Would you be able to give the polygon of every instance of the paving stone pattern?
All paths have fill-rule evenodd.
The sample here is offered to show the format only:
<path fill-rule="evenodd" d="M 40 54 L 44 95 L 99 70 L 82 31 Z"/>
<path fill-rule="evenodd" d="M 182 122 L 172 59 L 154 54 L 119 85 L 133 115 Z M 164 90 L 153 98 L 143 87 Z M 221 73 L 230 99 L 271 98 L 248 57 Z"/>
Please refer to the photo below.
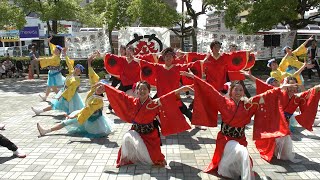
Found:
<path fill-rule="evenodd" d="M 42 102 L 38 94 L 45 90 L 46 82 L 46 77 L 42 75 L 41 79 L 30 80 L 20 79 L 8 79 L 0 80 L 0 123 L 6 124 L 6 129 L 0 132 L 15 143 L 27 153 L 27 158 L 21 159 L 12 156 L 12 152 L 0 146 L 0 179 L 62 179 L 75 180 L 86 179 L 90 180 L 99 179 L 133 180 L 164 179 L 224 179 L 216 174 L 208 174 L 201 172 L 211 160 L 215 147 L 215 139 L 220 127 L 204 130 L 194 129 L 175 135 L 162 138 L 163 145 L 161 149 L 166 158 L 168 164 L 165 168 L 137 165 L 130 165 L 119 168 L 115 167 L 117 155 L 123 135 L 130 129 L 130 124 L 125 123 L 112 114 L 107 116 L 115 122 L 115 132 L 105 138 L 91 139 L 70 134 L 64 129 L 39 138 L 36 126 L 37 122 L 47 128 L 61 121 L 64 117 L 61 112 L 53 111 L 44 113 L 36 117 L 29 107 L 48 107 L 48 102 Z M 261 159 L 252 140 L 252 124 L 247 127 L 246 133 L 248 142 L 248 150 L 253 160 L 256 179 L 320 179 L 320 127 L 315 127 L 312 133 L 298 126 L 292 136 L 295 151 L 302 162 L 295 164 L 287 161 L 273 160 L 271 164 Z M 82 79 L 80 91 L 83 99 L 89 87 L 88 80 Z M 244 81 L 252 95 L 255 91 L 255 87 L 250 81 Z M 320 79 L 315 79 L 307 83 L 310 88 Z M 183 101 L 189 104 L 191 100 L 182 95 Z M 105 100 L 105 107 L 109 102 Z"/>

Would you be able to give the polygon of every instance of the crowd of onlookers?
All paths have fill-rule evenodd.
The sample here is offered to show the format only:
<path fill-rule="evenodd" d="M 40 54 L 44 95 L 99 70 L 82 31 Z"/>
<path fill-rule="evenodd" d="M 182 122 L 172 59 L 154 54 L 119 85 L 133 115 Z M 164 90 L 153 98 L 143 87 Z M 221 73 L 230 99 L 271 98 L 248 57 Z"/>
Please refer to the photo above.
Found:
<path fill-rule="evenodd" d="M 16 61 L 14 64 L 10 59 L 9 53 L 3 62 L 0 62 L 0 79 L 6 78 L 19 77 L 23 77 L 23 75 L 22 73 L 24 69 L 23 65 L 21 61 Z M 38 52 L 36 50 L 35 46 L 32 46 L 31 49 L 29 56 L 30 58 L 30 64 L 32 76 L 33 76 L 35 69 L 38 79 L 39 77 L 39 63 L 33 59 L 36 57 L 37 59 L 39 56 Z"/>
<path fill-rule="evenodd" d="M 6 56 L 5 60 L 2 62 L 0 62 L 0 75 L 1 73 L 0 79 L 7 78 L 18 77 L 22 77 L 23 66 L 21 62 L 19 61 L 18 60 L 15 64 L 11 61 L 9 56 Z"/>

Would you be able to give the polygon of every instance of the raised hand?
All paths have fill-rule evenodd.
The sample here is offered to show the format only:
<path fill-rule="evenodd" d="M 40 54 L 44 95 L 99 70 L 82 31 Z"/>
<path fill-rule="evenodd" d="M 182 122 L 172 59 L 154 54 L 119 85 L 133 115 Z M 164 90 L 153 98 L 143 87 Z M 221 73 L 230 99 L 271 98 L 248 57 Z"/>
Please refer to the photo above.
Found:
<path fill-rule="evenodd" d="M 91 67 L 92 61 L 97 57 L 97 53 L 95 52 L 96 53 L 91 54 L 88 59 L 88 67 Z"/>
<path fill-rule="evenodd" d="M 307 39 L 310 41 L 314 39 L 314 35 L 313 35 Z"/>
<path fill-rule="evenodd" d="M 188 69 L 189 72 L 184 71 L 180 71 L 180 75 L 192 78 L 194 78 L 194 75 L 190 69 Z"/>
<path fill-rule="evenodd" d="M 47 41 L 50 42 L 52 40 L 53 36 L 51 35 L 48 39 L 47 37 Z"/>
<path fill-rule="evenodd" d="M 68 49 L 66 46 L 65 49 L 64 47 L 62 51 L 64 55 L 65 57 L 66 55 L 66 53 Z"/>

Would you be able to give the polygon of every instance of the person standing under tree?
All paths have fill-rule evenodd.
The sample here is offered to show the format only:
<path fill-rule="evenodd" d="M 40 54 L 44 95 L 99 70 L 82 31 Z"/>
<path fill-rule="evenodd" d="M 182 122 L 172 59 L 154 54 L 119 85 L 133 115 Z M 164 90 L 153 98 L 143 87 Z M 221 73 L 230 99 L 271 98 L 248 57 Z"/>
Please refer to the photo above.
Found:
<path fill-rule="evenodd" d="M 35 46 L 33 45 L 31 48 L 31 53 L 30 51 L 29 55 L 31 62 L 30 61 L 31 68 L 32 78 L 34 74 L 34 70 L 36 70 L 37 76 L 38 79 L 39 77 L 39 62 L 35 60 L 37 59 L 35 58 L 39 58 L 39 54 L 36 50 Z"/>
<path fill-rule="evenodd" d="M 318 62 L 316 58 L 317 56 L 317 42 L 316 40 L 312 40 L 312 44 L 311 45 L 308 49 L 308 64 L 314 64 L 315 69 L 316 68 L 319 78 L 320 78 L 320 70 Z M 312 80 L 311 79 L 312 73 L 313 73 L 312 69 L 308 69 L 308 81 Z"/>

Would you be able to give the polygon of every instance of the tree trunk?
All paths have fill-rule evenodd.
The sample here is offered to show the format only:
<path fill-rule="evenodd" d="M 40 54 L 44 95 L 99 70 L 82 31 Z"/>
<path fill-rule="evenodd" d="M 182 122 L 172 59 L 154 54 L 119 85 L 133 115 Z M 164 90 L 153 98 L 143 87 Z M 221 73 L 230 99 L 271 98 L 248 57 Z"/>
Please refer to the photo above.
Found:
<path fill-rule="evenodd" d="M 52 20 L 52 30 L 54 34 L 57 34 L 58 33 L 57 28 L 58 30 L 58 24 L 56 20 Z"/>
<path fill-rule="evenodd" d="M 197 24 L 198 26 L 197 22 L 197 18 L 196 16 L 191 18 L 193 18 L 193 24 L 192 39 L 192 50 L 193 52 L 197 52 Z"/>
<path fill-rule="evenodd" d="M 46 33 L 50 34 L 51 31 L 52 33 L 52 29 L 50 24 L 49 21 L 46 21 L 47 26 L 47 30 L 48 32 Z"/>
<path fill-rule="evenodd" d="M 109 44 L 110 46 L 111 54 L 114 54 L 115 53 L 113 44 L 112 39 L 112 29 L 108 29 Z"/>
<path fill-rule="evenodd" d="M 197 38 L 196 29 L 194 29 L 192 33 L 192 52 L 197 52 Z"/>

